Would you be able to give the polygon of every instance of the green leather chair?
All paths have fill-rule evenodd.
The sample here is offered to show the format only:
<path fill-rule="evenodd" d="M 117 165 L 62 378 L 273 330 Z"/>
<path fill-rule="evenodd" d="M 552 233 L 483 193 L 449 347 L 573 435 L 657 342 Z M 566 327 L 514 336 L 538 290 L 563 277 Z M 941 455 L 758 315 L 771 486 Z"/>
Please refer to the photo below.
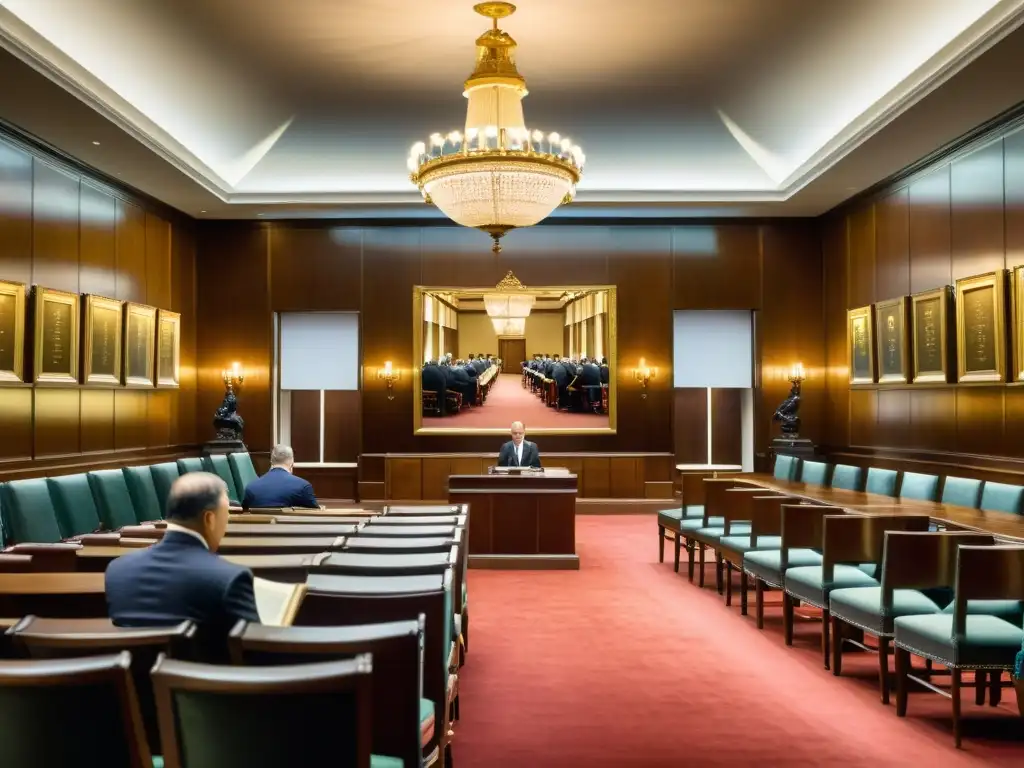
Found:
<path fill-rule="evenodd" d="M 983 487 L 980 504 L 980 508 L 985 511 L 998 511 L 1016 514 L 1022 514 L 1022 501 L 1024 501 L 1024 487 L 1014 485 L 990 482 L 985 482 Z"/>
<path fill-rule="evenodd" d="M 83 472 L 78 474 L 47 478 L 48 489 L 56 512 L 58 522 L 63 538 L 69 538 L 98 531 L 103 527 L 87 477 Z"/>
<path fill-rule="evenodd" d="M 143 522 L 159 520 L 164 518 L 164 506 L 158 497 L 151 470 L 149 466 L 123 467 L 124 476 L 137 518 Z"/>
<path fill-rule="evenodd" d="M 8 543 L 57 543 L 63 540 L 56 512 L 51 499 L 46 479 L 29 479 L 9 482 L 0 486 L 0 502 L 4 515 L 4 527 Z"/>
<path fill-rule="evenodd" d="M 190 457 L 188 458 L 178 459 L 177 463 L 180 474 L 186 474 L 192 472 L 199 472 L 206 471 L 206 469 L 201 458 L 195 457 Z"/>
<path fill-rule="evenodd" d="M 898 476 L 898 471 L 883 469 L 873 467 L 868 469 L 865 490 L 867 492 L 887 496 L 895 496 Z"/>
<path fill-rule="evenodd" d="M 240 496 L 240 502 L 244 497 L 245 489 L 251 481 L 258 479 L 258 475 L 253 465 L 250 454 L 240 452 L 227 455 L 235 481 L 235 486 Z"/>
<path fill-rule="evenodd" d="M 775 459 L 774 474 L 776 479 L 791 481 L 795 480 L 798 476 L 800 461 L 798 458 L 791 456 L 778 454 Z"/>
<path fill-rule="evenodd" d="M 951 476 L 947 476 L 944 481 L 941 502 L 965 507 L 978 508 L 982 489 L 982 481 Z"/>
<path fill-rule="evenodd" d="M 803 461 L 801 465 L 800 480 L 805 483 L 819 485 L 823 486 L 827 484 L 829 465 L 823 462 Z"/>
<path fill-rule="evenodd" d="M 100 517 L 106 530 L 115 531 L 123 527 L 136 525 L 141 522 L 136 513 L 123 472 L 119 469 L 112 469 L 88 472 L 89 483 L 96 501 Z"/>
<path fill-rule="evenodd" d="M 899 497 L 904 498 L 928 501 L 934 501 L 938 494 L 938 476 L 909 472 L 904 472 L 900 489 Z"/>
<path fill-rule="evenodd" d="M 831 487 L 855 491 L 861 490 L 863 479 L 863 471 L 860 467 L 838 464 L 834 466 L 831 481 Z"/>
<path fill-rule="evenodd" d="M 155 490 L 163 517 L 166 511 L 166 501 L 173 483 L 180 475 L 180 471 L 176 462 L 166 462 L 153 465 L 149 467 L 153 480 Z"/>
<path fill-rule="evenodd" d="M 206 456 L 207 469 L 221 478 L 225 482 L 228 491 L 229 501 L 234 505 L 239 505 L 241 501 L 241 495 L 237 489 L 235 481 L 227 456 L 223 455 Z"/>
<path fill-rule="evenodd" d="M 664 562 L 665 531 L 671 531 L 674 535 L 674 547 L 675 551 L 674 570 L 678 573 L 682 530 L 681 525 L 684 520 L 703 520 L 704 505 L 690 505 L 671 509 L 659 510 L 657 518 L 659 541 L 659 562 Z"/>

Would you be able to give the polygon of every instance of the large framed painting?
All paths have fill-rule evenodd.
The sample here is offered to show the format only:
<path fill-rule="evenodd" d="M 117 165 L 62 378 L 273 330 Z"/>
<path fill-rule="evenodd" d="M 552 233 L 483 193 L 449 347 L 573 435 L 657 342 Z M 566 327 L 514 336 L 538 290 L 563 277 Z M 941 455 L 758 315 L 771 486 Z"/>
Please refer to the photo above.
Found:
<path fill-rule="evenodd" d="M 907 335 L 909 325 L 907 315 L 908 303 L 905 297 L 875 303 L 875 329 L 877 353 L 878 380 L 879 384 L 906 384 L 909 379 L 909 347 Z"/>
<path fill-rule="evenodd" d="M 1013 368 L 1012 380 L 1019 382 L 1024 381 L 1024 264 L 1014 267 L 1012 274 L 1012 310 L 1011 319 Z"/>
<path fill-rule="evenodd" d="M 957 343 L 958 383 L 997 383 L 1005 381 L 1006 375 L 1005 294 L 1006 270 L 999 270 L 990 273 L 956 280 Z"/>
<path fill-rule="evenodd" d="M 872 306 L 848 310 L 848 343 L 850 378 L 850 384 L 871 384 L 875 382 L 874 338 L 873 329 L 873 317 Z"/>
<path fill-rule="evenodd" d="M 180 314 L 161 309 L 157 313 L 157 386 L 164 388 L 175 388 L 179 386 L 180 380 Z"/>
<path fill-rule="evenodd" d="M 34 290 L 34 365 L 33 378 L 35 383 L 78 385 L 80 299 L 79 295 L 36 286 Z"/>
<path fill-rule="evenodd" d="M 911 297 L 913 377 L 913 383 L 948 383 L 952 369 L 950 351 L 951 326 L 950 321 L 953 296 L 951 285 L 941 288 L 916 294 Z"/>
<path fill-rule="evenodd" d="M 84 330 L 83 383 L 87 385 L 118 385 L 121 381 L 121 364 L 123 323 L 122 318 L 122 302 L 116 300 L 94 295 L 86 295 L 84 299 Z"/>
<path fill-rule="evenodd" d="M 156 308 L 150 306 L 132 303 L 125 304 L 124 335 L 124 384 L 129 387 L 154 387 L 154 349 L 156 338 Z"/>
<path fill-rule="evenodd" d="M 25 307 L 26 295 L 25 285 L 20 283 L 0 281 L 0 383 L 24 383 L 24 344 L 26 311 Z"/>

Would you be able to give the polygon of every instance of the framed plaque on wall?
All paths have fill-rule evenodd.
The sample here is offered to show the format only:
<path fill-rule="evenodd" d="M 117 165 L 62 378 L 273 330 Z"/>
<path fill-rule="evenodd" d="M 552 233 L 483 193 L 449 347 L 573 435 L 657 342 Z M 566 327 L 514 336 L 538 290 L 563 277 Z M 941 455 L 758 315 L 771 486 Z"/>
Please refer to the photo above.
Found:
<path fill-rule="evenodd" d="M 956 280 L 957 345 L 958 383 L 997 383 L 1005 381 L 1006 374 L 1005 297 L 1006 270 L 998 270 L 987 274 Z"/>
<path fill-rule="evenodd" d="M 85 296 L 84 325 L 83 383 L 87 385 L 96 384 L 117 385 L 121 383 L 121 363 L 123 323 L 122 318 L 122 302 L 108 298 L 92 295 Z"/>
<path fill-rule="evenodd" d="M 907 383 L 909 379 L 909 347 L 907 335 L 908 326 L 907 313 L 908 304 L 905 297 L 875 303 L 875 330 L 877 345 L 878 383 Z"/>
<path fill-rule="evenodd" d="M 940 288 L 911 296 L 913 383 L 948 383 L 952 368 L 950 357 L 950 310 L 952 303 L 952 286 L 944 286 Z"/>
<path fill-rule="evenodd" d="M 23 383 L 25 378 L 24 367 L 24 345 L 26 310 L 25 306 L 26 292 L 24 284 L 4 281 L 0 281 L 0 383 Z"/>
<path fill-rule="evenodd" d="M 34 286 L 35 305 L 34 310 L 34 382 L 52 384 L 78 384 L 80 295 Z"/>
<path fill-rule="evenodd" d="M 160 309 L 157 313 L 157 387 L 174 388 L 179 387 L 180 379 L 179 371 L 180 361 L 180 314 Z"/>
<path fill-rule="evenodd" d="M 875 382 L 875 373 L 873 321 L 872 306 L 848 310 L 848 344 L 850 379 L 850 384 L 871 384 Z"/>
<path fill-rule="evenodd" d="M 1012 340 L 1013 370 L 1012 381 L 1024 381 L 1024 265 L 1013 267 L 1011 288 L 1012 304 L 1011 324 Z"/>
<path fill-rule="evenodd" d="M 129 302 L 125 305 L 124 320 L 124 384 L 129 387 L 154 387 L 154 349 L 156 337 L 156 311 L 154 307 Z"/>

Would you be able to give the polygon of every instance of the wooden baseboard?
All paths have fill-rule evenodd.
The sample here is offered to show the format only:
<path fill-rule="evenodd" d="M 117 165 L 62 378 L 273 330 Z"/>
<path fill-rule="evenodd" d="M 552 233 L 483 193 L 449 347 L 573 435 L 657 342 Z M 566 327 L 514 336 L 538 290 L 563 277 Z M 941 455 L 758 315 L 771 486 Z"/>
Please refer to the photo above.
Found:
<path fill-rule="evenodd" d="M 579 570 L 580 564 L 578 555 L 561 554 L 563 555 L 469 555 L 469 568 L 474 569 L 505 570 Z"/>
<path fill-rule="evenodd" d="M 651 514 L 663 509 L 673 506 L 673 499 L 650 499 L 576 498 L 576 515 L 601 515 L 612 514 L 616 515 L 629 514 Z"/>

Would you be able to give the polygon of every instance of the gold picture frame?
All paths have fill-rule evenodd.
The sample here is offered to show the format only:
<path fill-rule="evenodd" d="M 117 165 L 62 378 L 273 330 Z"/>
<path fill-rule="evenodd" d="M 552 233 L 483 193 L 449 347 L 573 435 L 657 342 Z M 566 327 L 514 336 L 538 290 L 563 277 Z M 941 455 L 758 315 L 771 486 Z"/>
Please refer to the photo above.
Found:
<path fill-rule="evenodd" d="M 958 383 L 1003 383 L 1006 378 L 1006 324 L 1005 300 L 1006 270 L 1002 269 L 989 273 L 956 280 L 957 355 Z"/>
<path fill-rule="evenodd" d="M 848 310 L 847 338 L 850 384 L 875 384 L 875 359 L 873 323 L 874 318 L 871 304 L 867 306 Z"/>
<path fill-rule="evenodd" d="M 123 306 L 121 301 L 95 295 L 85 295 L 84 300 L 84 334 L 82 366 L 83 375 L 82 383 L 86 385 L 121 385 L 121 367 L 123 320 L 122 316 Z"/>
<path fill-rule="evenodd" d="M 1012 300 L 1011 331 L 1012 335 L 1013 359 L 1013 375 L 1012 380 L 1016 382 L 1024 382 L 1024 264 L 1013 267 L 1011 296 Z"/>
<path fill-rule="evenodd" d="M 875 331 L 878 384 L 905 384 L 909 381 L 908 304 L 905 297 L 878 302 L 874 305 L 875 315 Z"/>
<path fill-rule="evenodd" d="M 34 330 L 33 381 L 38 384 L 78 385 L 79 381 L 79 343 L 80 295 L 36 286 L 34 292 Z"/>
<path fill-rule="evenodd" d="M 948 383 L 952 369 L 950 351 L 951 334 L 950 313 L 953 302 L 953 288 L 947 285 L 940 288 L 915 294 L 911 298 L 911 327 L 913 370 L 912 383 Z"/>
<path fill-rule="evenodd" d="M 177 388 L 180 384 L 180 313 L 159 309 L 157 315 L 156 383 L 159 388 Z"/>
<path fill-rule="evenodd" d="M 23 283 L 0 281 L 0 383 L 25 383 L 25 356 L 24 352 L 26 309 L 26 287 Z"/>
<path fill-rule="evenodd" d="M 154 375 L 154 349 L 156 338 L 156 307 L 128 302 L 125 306 L 124 316 L 123 367 L 123 380 L 126 387 L 151 388 L 155 386 Z"/>

